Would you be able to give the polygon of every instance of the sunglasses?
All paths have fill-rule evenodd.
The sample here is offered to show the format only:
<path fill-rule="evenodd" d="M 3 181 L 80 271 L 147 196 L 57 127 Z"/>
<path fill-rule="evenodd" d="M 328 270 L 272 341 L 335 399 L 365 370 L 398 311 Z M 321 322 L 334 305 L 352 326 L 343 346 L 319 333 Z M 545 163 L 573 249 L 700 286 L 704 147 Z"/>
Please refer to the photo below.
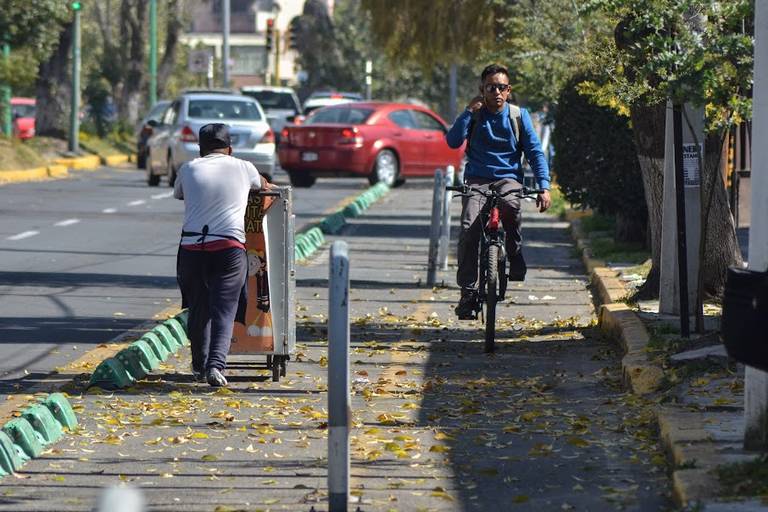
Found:
<path fill-rule="evenodd" d="M 491 93 L 497 90 L 500 92 L 505 92 L 511 89 L 509 84 L 485 84 L 484 89 L 487 93 Z"/>

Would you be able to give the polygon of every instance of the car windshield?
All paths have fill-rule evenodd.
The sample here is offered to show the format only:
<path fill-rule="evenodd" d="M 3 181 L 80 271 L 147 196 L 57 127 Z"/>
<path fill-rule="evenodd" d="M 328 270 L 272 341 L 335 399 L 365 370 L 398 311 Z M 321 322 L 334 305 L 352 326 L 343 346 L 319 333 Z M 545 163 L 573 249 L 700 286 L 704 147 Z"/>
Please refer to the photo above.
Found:
<path fill-rule="evenodd" d="M 257 121 L 262 119 L 257 104 L 252 101 L 222 100 L 203 99 L 198 100 L 190 100 L 188 108 L 188 117 L 192 118 L 213 119 L 233 119 L 240 120 Z"/>
<path fill-rule="evenodd" d="M 362 95 L 358 93 L 342 92 L 330 92 L 324 91 L 322 92 L 315 92 L 310 95 L 309 99 L 321 99 L 325 98 L 342 99 L 349 99 L 353 100 L 358 101 L 362 100 Z"/>
<path fill-rule="evenodd" d="M 168 107 L 168 103 L 159 103 L 153 107 L 147 116 L 147 121 L 152 120 L 158 121 L 162 115 Z"/>
<path fill-rule="evenodd" d="M 15 117 L 35 117 L 35 105 L 12 105 L 12 115 Z"/>
<path fill-rule="evenodd" d="M 309 125 L 316 124 L 363 124 L 370 116 L 374 109 L 354 107 L 337 107 L 335 108 L 328 108 L 318 111 L 308 118 L 305 124 Z"/>
<path fill-rule="evenodd" d="M 292 94 L 287 92 L 280 92 L 264 90 L 262 91 L 245 91 L 244 94 L 248 96 L 252 97 L 258 101 L 264 109 L 279 109 L 296 111 L 298 110 Z"/>

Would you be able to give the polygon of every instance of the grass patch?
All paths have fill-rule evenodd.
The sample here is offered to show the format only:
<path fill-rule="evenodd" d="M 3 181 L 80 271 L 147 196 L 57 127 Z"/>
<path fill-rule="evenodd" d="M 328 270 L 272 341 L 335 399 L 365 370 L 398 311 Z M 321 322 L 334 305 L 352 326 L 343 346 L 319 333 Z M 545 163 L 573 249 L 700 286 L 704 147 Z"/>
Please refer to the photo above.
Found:
<path fill-rule="evenodd" d="M 557 216 L 562 219 L 565 215 L 565 213 L 568 207 L 567 201 L 558 186 L 554 185 L 550 189 L 551 205 L 549 212 Z"/>
<path fill-rule="evenodd" d="M 123 142 L 112 137 L 102 138 L 81 131 L 80 136 L 80 147 L 88 152 L 104 156 L 109 156 L 130 153 L 130 150 L 126 152 Z"/>
<path fill-rule="evenodd" d="M 641 245 L 637 244 L 618 243 L 610 238 L 597 238 L 592 240 L 590 247 L 592 252 L 593 257 L 615 263 L 626 263 L 638 265 L 646 262 L 650 255 Z"/>
<path fill-rule="evenodd" d="M 650 271 L 652 264 L 652 262 L 650 258 L 641 264 L 623 269 L 623 273 L 627 275 L 632 274 L 636 274 L 641 276 L 646 279 Z"/>
<path fill-rule="evenodd" d="M 35 149 L 33 146 L 14 138 L 8 138 L 0 136 L 0 170 L 19 170 L 30 169 L 45 166 L 46 162 Z"/>
<path fill-rule="evenodd" d="M 717 467 L 715 471 L 721 486 L 721 495 L 725 497 L 745 496 L 763 496 L 768 495 L 768 456 L 764 455 L 752 461 L 723 465 Z"/>
<path fill-rule="evenodd" d="M 585 233 L 589 233 L 599 231 L 608 231 L 613 233 L 615 229 L 615 219 L 611 216 L 604 215 L 599 213 L 593 213 L 592 215 L 584 217 L 581 221 L 581 227 Z"/>

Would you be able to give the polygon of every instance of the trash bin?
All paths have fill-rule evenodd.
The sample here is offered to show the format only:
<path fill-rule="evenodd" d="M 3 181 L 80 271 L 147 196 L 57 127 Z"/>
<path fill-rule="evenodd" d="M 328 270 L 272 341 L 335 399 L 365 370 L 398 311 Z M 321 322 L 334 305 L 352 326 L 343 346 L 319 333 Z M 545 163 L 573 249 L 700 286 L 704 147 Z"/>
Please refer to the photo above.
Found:
<path fill-rule="evenodd" d="M 763 370 L 768 372 L 768 334 L 766 322 L 768 318 L 768 272 L 761 272 L 743 268 L 731 267 L 728 271 L 724 296 L 721 326 L 721 334 L 729 356 L 744 364 Z"/>
<path fill-rule="evenodd" d="M 292 212 L 292 187 L 277 187 L 268 192 L 254 191 L 250 194 L 245 216 L 246 248 L 248 263 L 247 292 L 248 297 L 245 311 L 235 322 L 230 354 L 264 356 L 266 367 L 272 371 L 272 380 L 276 382 L 286 374 L 286 365 L 295 349 L 295 276 L 294 241 L 294 218 Z"/>

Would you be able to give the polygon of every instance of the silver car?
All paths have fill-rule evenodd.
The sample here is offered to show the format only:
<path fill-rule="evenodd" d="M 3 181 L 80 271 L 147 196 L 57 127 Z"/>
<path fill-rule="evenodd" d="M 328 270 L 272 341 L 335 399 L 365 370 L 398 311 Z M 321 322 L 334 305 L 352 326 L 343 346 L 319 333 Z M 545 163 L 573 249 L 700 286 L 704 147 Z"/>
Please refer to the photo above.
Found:
<path fill-rule="evenodd" d="M 167 176 L 169 185 L 173 186 L 179 169 L 181 165 L 199 156 L 198 134 L 201 127 L 209 123 L 223 123 L 229 125 L 232 140 L 233 156 L 252 162 L 261 174 L 271 181 L 275 166 L 276 150 L 274 133 L 270 127 L 259 103 L 250 97 L 232 94 L 184 93 L 172 102 L 153 130 L 153 134 L 147 142 L 148 149 L 147 164 L 147 181 L 150 186 L 157 186 L 162 176 Z"/>

